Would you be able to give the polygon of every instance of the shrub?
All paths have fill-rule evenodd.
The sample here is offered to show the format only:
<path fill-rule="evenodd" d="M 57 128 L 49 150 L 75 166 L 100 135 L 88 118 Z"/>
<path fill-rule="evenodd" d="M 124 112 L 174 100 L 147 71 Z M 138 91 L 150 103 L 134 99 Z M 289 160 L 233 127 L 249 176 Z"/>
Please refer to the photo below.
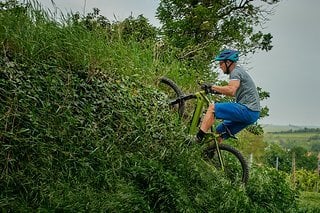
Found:
<path fill-rule="evenodd" d="M 319 191 L 320 182 L 320 178 L 318 173 L 317 172 L 313 172 L 302 169 L 297 171 L 296 170 L 295 177 L 296 185 L 297 189 L 302 191 L 317 192 L 317 190 Z"/>
<path fill-rule="evenodd" d="M 251 171 L 251 177 L 248 184 L 247 191 L 248 196 L 254 204 L 260 207 L 265 212 L 288 212 L 292 211 L 296 208 L 298 195 L 296 191 L 291 187 L 287 174 L 283 172 L 275 170 L 276 169 L 265 167 L 261 167 L 253 167 Z"/>

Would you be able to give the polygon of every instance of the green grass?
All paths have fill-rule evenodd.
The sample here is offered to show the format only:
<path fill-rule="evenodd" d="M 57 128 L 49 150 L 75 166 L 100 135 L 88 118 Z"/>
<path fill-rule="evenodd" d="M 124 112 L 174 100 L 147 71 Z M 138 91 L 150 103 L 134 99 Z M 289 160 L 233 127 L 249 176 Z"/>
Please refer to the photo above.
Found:
<path fill-rule="evenodd" d="M 320 193 L 314 192 L 302 192 L 299 199 L 299 212 L 320 212 Z"/>
<path fill-rule="evenodd" d="M 275 133 L 265 133 L 264 137 L 264 141 L 267 142 L 272 143 L 276 143 L 280 145 L 285 148 L 290 149 L 296 146 L 299 146 L 304 148 L 307 150 L 311 151 L 313 145 L 319 144 L 320 140 L 316 138 L 320 137 L 319 136 L 319 133 L 315 132 L 294 132 L 290 133 L 284 132 L 279 132 Z"/>
<path fill-rule="evenodd" d="M 320 127 L 318 126 L 305 126 L 287 125 L 280 125 L 266 124 L 262 124 L 262 126 L 265 132 L 278 132 L 295 131 L 301 131 L 307 129 L 316 129 Z"/>
<path fill-rule="evenodd" d="M 302 147 L 309 151 L 313 151 L 317 152 L 318 150 L 317 146 L 320 142 L 320 131 L 319 127 L 311 127 L 295 126 L 291 125 L 287 126 L 265 125 L 263 127 L 265 132 L 264 137 L 264 141 L 268 143 L 276 143 L 287 149 L 291 149 L 294 147 Z"/>

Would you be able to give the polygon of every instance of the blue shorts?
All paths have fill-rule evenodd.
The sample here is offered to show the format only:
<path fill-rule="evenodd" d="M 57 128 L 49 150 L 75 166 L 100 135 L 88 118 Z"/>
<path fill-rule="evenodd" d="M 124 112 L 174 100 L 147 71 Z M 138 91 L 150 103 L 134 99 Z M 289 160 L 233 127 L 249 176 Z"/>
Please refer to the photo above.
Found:
<path fill-rule="evenodd" d="M 222 123 L 217 126 L 216 131 L 220 134 L 221 134 L 224 139 L 226 139 L 230 136 L 227 130 L 225 129 L 227 128 L 229 129 L 231 134 L 234 135 L 246 127 L 252 124 L 257 121 L 260 115 L 260 111 L 253 111 L 241 104 L 237 103 L 215 103 L 215 117 L 218 119 L 222 119 L 223 121 Z"/>

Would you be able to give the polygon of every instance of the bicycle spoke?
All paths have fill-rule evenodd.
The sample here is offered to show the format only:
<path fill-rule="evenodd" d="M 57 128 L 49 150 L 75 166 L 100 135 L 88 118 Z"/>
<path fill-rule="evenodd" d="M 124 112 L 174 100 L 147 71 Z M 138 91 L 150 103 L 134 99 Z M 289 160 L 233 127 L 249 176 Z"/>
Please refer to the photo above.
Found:
<path fill-rule="evenodd" d="M 246 183 L 248 179 L 248 167 L 246 163 L 246 162 L 242 156 L 238 151 L 231 147 L 226 145 L 220 145 L 220 158 L 215 146 L 212 146 L 205 150 L 205 156 L 209 163 L 219 170 L 223 171 L 225 175 L 230 181 L 234 183 L 238 183 L 241 182 Z"/>

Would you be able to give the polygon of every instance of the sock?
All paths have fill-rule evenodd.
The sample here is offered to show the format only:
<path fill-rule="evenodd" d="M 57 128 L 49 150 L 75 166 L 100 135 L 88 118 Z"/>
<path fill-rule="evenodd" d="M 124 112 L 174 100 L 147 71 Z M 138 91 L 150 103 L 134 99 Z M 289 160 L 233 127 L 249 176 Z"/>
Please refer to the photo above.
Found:
<path fill-rule="evenodd" d="M 196 136 L 199 141 L 203 141 L 202 140 L 204 137 L 206 133 L 201 130 L 200 128 L 199 131 Z"/>

